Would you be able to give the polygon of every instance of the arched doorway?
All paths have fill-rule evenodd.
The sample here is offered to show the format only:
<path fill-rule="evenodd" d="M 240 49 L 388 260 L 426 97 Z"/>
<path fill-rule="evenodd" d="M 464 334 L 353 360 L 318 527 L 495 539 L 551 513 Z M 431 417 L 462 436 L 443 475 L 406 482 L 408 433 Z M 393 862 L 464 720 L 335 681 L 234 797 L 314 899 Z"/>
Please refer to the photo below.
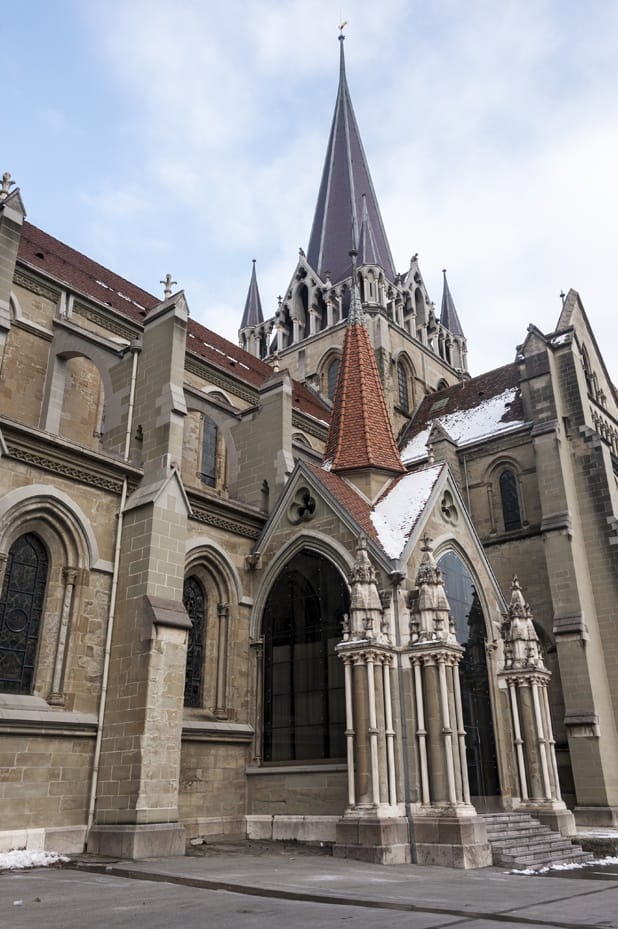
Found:
<path fill-rule="evenodd" d="M 264 707 L 263 762 L 287 762 L 341 759 L 345 757 L 345 714 L 344 669 L 334 650 L 342 635 L 343 616 L 349 609 L 349 592 L 343 577 L 332 564 L 315 551 L 303 550 L 292 558 L 281 571 L 267 598 L 263 616 L 264 652 Z"/>
<path fill-rule="evenodd" d="M 480 810 L 496 805 L 489 798 L 499 796 L 500 790 L 496 748 L 492 717 L 486 656 L 486 627 L 481 605 L 471 574 L 459 556 L 454 551 L 448 551 L 438 559 L 451 612 L 455 622 L 457 642 L 464 647 L 464 655 L 459 667 L 464 724 L 466 731 L 466 753 L 470 791 L 473 804 Z"/>

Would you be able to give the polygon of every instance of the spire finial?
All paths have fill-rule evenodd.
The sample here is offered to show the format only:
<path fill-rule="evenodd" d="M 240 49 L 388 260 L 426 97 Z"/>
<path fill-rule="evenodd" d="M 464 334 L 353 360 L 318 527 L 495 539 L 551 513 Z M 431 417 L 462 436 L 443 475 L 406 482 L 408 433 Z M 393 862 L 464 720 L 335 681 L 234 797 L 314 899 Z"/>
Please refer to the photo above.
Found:
<path fill-rule="evenodd" d="M 347 24 L 347 21 L 343 21 L 339 26 L 339 34 L 338 38 L 340 45 L 340 76 L 342 79 L 345 75 L 345 69 L 344 46 L 345 36 L 343 30 Z"/>
<path fill-rule="evenodd" d="M 172 276 L 169 272 L 164 279 L 159 282 L 164 285 L 164 299 L 168 299 L 171 295 L 173 286 L 177 285 L 177 281 L 172 280 Z"/>
<path fill-rule="evenodd" d="M 15 182 L 11 178 L 11 174 L 8 172 L 4 172 L 1 179 L 0 196 L 0 201 L 5 200 L 8 196 L 10 192 L 11 187 L 15 185 Z"/>

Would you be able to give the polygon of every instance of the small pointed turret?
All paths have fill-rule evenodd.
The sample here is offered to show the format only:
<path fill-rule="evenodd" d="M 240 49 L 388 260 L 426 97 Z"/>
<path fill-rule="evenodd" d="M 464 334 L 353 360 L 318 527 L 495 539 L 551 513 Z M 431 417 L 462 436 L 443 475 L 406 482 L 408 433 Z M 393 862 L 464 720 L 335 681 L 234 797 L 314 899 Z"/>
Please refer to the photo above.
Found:
<path fill-rule="evenodd" d="M 254 258 L 251 277 L 243 314 L 241 325 L 241 329 L 252 327 L 262 324 L 264 320 L 257 281 L 256 270 L 256 261 Z"/>
<path fill-rule="evenodd" d="M 356 229 L 363 210 L 362 197 L 366 196 L 367 225 L 372 229 L 375 264 L 381 267 L 389 280 L 395 281 L 395 269 L 379 209 L 351 100 L 346 77 L 343 45 L 344 37 L 340 34 L 340 74 L 337 98 L 307 254 L 307 261 L 323 280 L 329 270 L 331 281 L 335 284 L 350 276 L 351 268 L 349 253 L 349 224 L 351 216 Z"/>
<path fill-rule="evenodd" d="M 446 274 L 446 269 L 443 269 L 443 290 L 440 320 L 441 325 L 448 330 L 454 335 L 464 337 L 463 331 L 447 281 Z"/>
<path fill-rule="evenodd" d="M 373 471 L 383 477 L 405 472 L 393 435 L 379 375 L 368 332 L 365 326 L 356 283 L 356 253 L 354 249 L 350 254 L 352 261 L 353 292 L 335 393 L 330 427 L 324 457 L 325 464 L 336 472 L 362 472 L 366 475 Z M 369 487 L 375 485 L 369 477 L 363 484 Z"/>

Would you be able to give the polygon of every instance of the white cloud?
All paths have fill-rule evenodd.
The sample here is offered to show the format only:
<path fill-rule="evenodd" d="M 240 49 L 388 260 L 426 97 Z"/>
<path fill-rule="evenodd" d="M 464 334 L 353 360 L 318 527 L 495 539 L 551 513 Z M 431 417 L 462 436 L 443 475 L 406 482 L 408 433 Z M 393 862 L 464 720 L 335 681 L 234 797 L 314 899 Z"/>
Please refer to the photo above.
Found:
<path fill-rule="evenodd" d="M 614 175 L 618 154 L 615 86 L 618 78 L 618 7 L 602 0 L 585 10 L 570 0 L 538 0 L 414 3 L 392 0 L 376 11 L 374 2 L 359 0 L 348 13 L 346 52 L 349 82 L 396 263 L 404 269 L 412 252 L 420 252 L 423 273 L 437 304 L 441 295 L 441 267 L 446 266 L 476 371 L 511 360 L 530 320 L 549 330 L 558 318 L 560 289 L 578 288 L 607 353 L 610 371 L 618 368 L 613 342 L 612 230 L 618 195 Z M 293 270 L 298 247 L 307 243 L 336 90 L 338 8 L 326 1 L 205 3 L 195 0 L 106 2 L 78 8 L 89 26 L 93 52 L 124 102 L 118 118 L 126 168 L 113 176 L 91 177 L 87 197 L 98 230 L 107 223 L 116 254 L 122 246 L 120 220 L 126 220 L 126 266 L 145 267 L 149 249 L 155 264 L 138 283 L 151 288 L 161 275 L 162 248 L 171 249 L 165 265 L 195 286 L 188 296 L 193 313 L 234 339 L 248 284 L 251 258 L 256 257 L 264 310 L 271 313 Z"/>

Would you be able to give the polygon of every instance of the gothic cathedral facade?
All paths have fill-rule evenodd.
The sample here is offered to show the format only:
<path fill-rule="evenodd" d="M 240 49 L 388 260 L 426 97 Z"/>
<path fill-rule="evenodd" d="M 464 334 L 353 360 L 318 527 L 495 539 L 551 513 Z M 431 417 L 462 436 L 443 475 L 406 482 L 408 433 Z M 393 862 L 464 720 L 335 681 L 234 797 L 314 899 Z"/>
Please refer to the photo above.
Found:
<path fill-rule="evenodd" d="M 20 192 L 4 174 L 0 205 L 0 850 L 26 847 L 138 857 L 183 853 L 187 839 L 224 834 L 332 843 L 334 854 L 371 861 L 486 866 L 493 862 L 484 813 L 525 810 L 568 837 L 580 826 L 618 826 L 618 399 L 578 294 L 570 291 L 552 333 L 529 326 L 511 364 L 470 377 L 464 332 L 446 277 L 439 313 L 428 295 L 416 254 L 403 274 L 395 269 L 351 101 L 341 40 L 339 87 L 311 234 L 272 318 L 264 318 L 254 265 L 236 346 L 190 318 L 184 292 L 153 296 L 27 222 Z"/>

